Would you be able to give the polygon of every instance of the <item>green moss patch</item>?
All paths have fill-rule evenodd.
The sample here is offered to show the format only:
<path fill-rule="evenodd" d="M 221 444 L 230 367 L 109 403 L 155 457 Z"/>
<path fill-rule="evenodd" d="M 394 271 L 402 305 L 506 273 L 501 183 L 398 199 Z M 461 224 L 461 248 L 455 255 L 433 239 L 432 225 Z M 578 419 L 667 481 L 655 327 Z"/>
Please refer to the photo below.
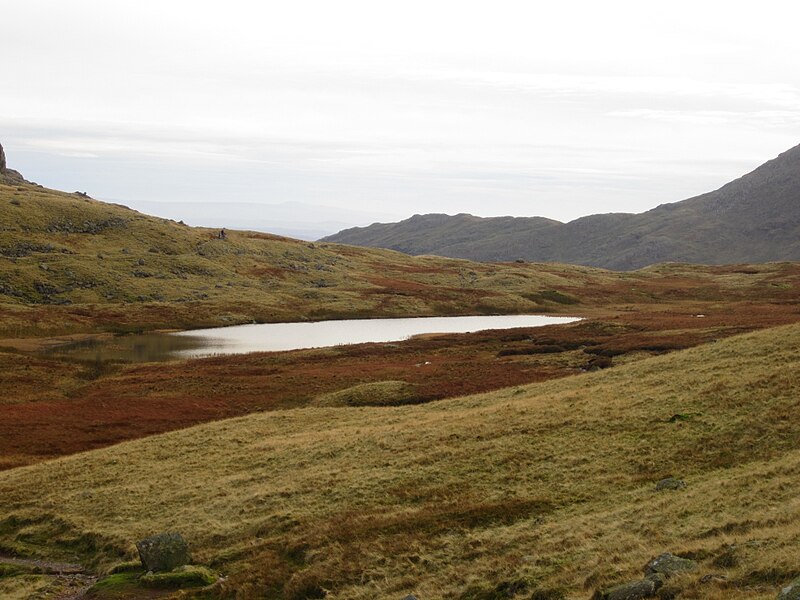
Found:
<path fill-rule="evenodd" d="M 214 584 L 217 580 L 217 576 L 207 568 L 193 565 L 186 565 L 166 573 L 149 573 L 140 577 L 140 582 L 143 587 L 158 588 L 173 588 L 202 587 Z"/>
<path fill-rule="evenodd" d="M 142 573 L 116 573 L 97 581 L 87 593 L 87 598 L 113 598 L 122 597 L 133 592 L 139 588 L 139 579 Z"/>

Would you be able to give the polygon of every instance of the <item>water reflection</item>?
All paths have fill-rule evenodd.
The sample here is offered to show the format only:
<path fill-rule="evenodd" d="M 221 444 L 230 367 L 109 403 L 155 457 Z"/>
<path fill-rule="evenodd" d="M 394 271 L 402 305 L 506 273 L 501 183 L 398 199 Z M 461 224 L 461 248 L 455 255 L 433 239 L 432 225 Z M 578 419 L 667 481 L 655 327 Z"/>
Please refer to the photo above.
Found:
<path fill-rule="evenodd" d="M 165 334 L 151 334 L 124 336 L 109 340 L 82 342 L 47 350 L 46 354 L 60 356 L 83 362 L 117 361 L 124 362 L 158 362 L 178 359 L 266 351 L 280 351 L 360 343 L 400 341 L 419 334 L 452 333 L 466 333 L 492 329 L 506 329 L 568 323 L 578 318 L 531 315 L 491 316 L 367 319 L 247 325 Z"/>
<path fill-rule="evenodd" d="M 42 354 L 50 356 L 66 357 L 79 362 L 124 362 L 128 363 L 151 362 L 161 362 L 175 360 L 180 357 L 181 352 L 201 349 L 206 345 L 206 341 L 201 337 L 185 336 L 153 333 L 147 334 L 122 336 L 107 340 L 91 340 L 72 343 L 45 350 Z"/>

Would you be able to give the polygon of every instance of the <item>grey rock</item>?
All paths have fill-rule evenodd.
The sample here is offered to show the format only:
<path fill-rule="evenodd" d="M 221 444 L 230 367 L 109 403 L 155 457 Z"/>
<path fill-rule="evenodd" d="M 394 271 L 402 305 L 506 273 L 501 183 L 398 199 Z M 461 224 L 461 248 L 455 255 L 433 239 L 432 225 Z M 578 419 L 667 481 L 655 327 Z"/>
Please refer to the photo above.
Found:
<path fill-rule="evenodd" d="M 657 482 L 656 487 L 656 491 L 673 490 L 678 490 L 687 487 L 687 484 L 682 480 L 670 477 L 661 480 Z"/>
<path fill-rule="evenodd" d="M 653 582 L 656 590 L 657 591 L 663 587 L 666 582 L 667 577 L 661 573 L 650 573 L 645 576 L 645 580 L 646 579 Z"/>
<path fill-rule="evenodd" d="M 403 600 L 418 600 L 417 597 L 412 594 L 410 594 L 403 598 Z"/>
<path fill-rule="evenodd" d="M 800 577 L 798 577 L 780 591 L 777 597 L 777 600 L 800 600 Z"/>
<path fill-rule="evenodd" d="M 136 543 L 142 564 L 145 571 L 163 572 L 172 570 L 177 567 L 192 563 L 188 550 L 188 546 L 184 538 L 178 533 L 161 533 L 142 540 Z"/>
<path fill-rule="evenodd" d="M 655 594 L 657 588 L 655 582 L 649 579 L 642 579 L 644 580 L 635 581 L 622 584 L 597 592 L 593 595 L 592 600 L 639 600 L 651 597 Z"/>
<path fill-rule="evenodd" d="M 677 574 L 695 570 L 698 566 L 696 562 L 690 559 L 681 558 L 669 553 L 663 553 L 646 564 L 644 571 L 646 575 L 657 574 L 662 574 L 667 577 Z"/>
<path fill-rule="evenodd" d="M 20 173 L 7 167 L 7 163 L 5 154 L 1 144 L 0 146 L 0 183 L 13 184 L 25 183 L 24 179 Z"/>

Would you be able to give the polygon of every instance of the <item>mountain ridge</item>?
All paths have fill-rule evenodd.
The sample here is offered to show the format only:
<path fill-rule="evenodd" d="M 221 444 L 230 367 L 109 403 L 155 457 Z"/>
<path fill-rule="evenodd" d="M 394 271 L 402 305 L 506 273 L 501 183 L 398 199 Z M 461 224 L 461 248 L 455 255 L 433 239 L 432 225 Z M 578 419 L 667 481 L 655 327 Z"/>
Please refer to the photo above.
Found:
<path fill-rule="evenodd" d="M 643 213 L 609 213 L 590 215 L 564 223 L 541 217 L 476 217 L 472 215 L 416 215 L 399 223 L 374 225 L 344 230 L 321 241 L 394 249 L 411 254 L 430 254 L 481 261 L 510 261 L 519 259 L 538 262 L 560 262 L 622 270 L 632 270 L 660 262 L 681 262 L 714 264 L 800 260 L 800 149 L 798 145 L 716 190 L 678 202 L 663 204 Z"/>

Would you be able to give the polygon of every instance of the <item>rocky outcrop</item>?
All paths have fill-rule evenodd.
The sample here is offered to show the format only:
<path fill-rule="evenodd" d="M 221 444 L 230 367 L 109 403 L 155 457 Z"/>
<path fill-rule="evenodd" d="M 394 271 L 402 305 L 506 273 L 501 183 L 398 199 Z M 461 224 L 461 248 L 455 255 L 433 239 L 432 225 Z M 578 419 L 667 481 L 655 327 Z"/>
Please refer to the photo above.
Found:
<path fill-rule="evenodd" d="M 777 597 L 777 600 L 800 600 L 800 577 L 798 577 L 780 591 Z"/>
<path fill-rule="evenodd" d="M 670 577 L 678 574 L 692 571 L 697 569 L 698 565 L 694 560 L 682 558 L 669 553 L 664 553 L 653 559 L 645 566 L 645 574 L 649 575 L 656 574 L 661 574 Z"/>
<path fill-rule="evenodd" d="M 648 562 L 644 569 L 645 575 L 644 579 L 627 582 L 605 589 L 596 591 L 591 600 L 641 600 L 654 597 L 658 591 L 659 597 L 675 597 L 679 592 L 680 588 L 668 589 L 665 585 L 667 580 L 674 576 L 692 571 L 698 568 L 698 563 L 692 560 L 679 557 L 669 553 L 664 553 Z"/>
<path fill-rule="evenodd" d="M 0 183 L 9 184 L 27 183 L 20 173 L 12 169 L 8 169 L 6 158 L 2 145 L 0 143 Z"/>

